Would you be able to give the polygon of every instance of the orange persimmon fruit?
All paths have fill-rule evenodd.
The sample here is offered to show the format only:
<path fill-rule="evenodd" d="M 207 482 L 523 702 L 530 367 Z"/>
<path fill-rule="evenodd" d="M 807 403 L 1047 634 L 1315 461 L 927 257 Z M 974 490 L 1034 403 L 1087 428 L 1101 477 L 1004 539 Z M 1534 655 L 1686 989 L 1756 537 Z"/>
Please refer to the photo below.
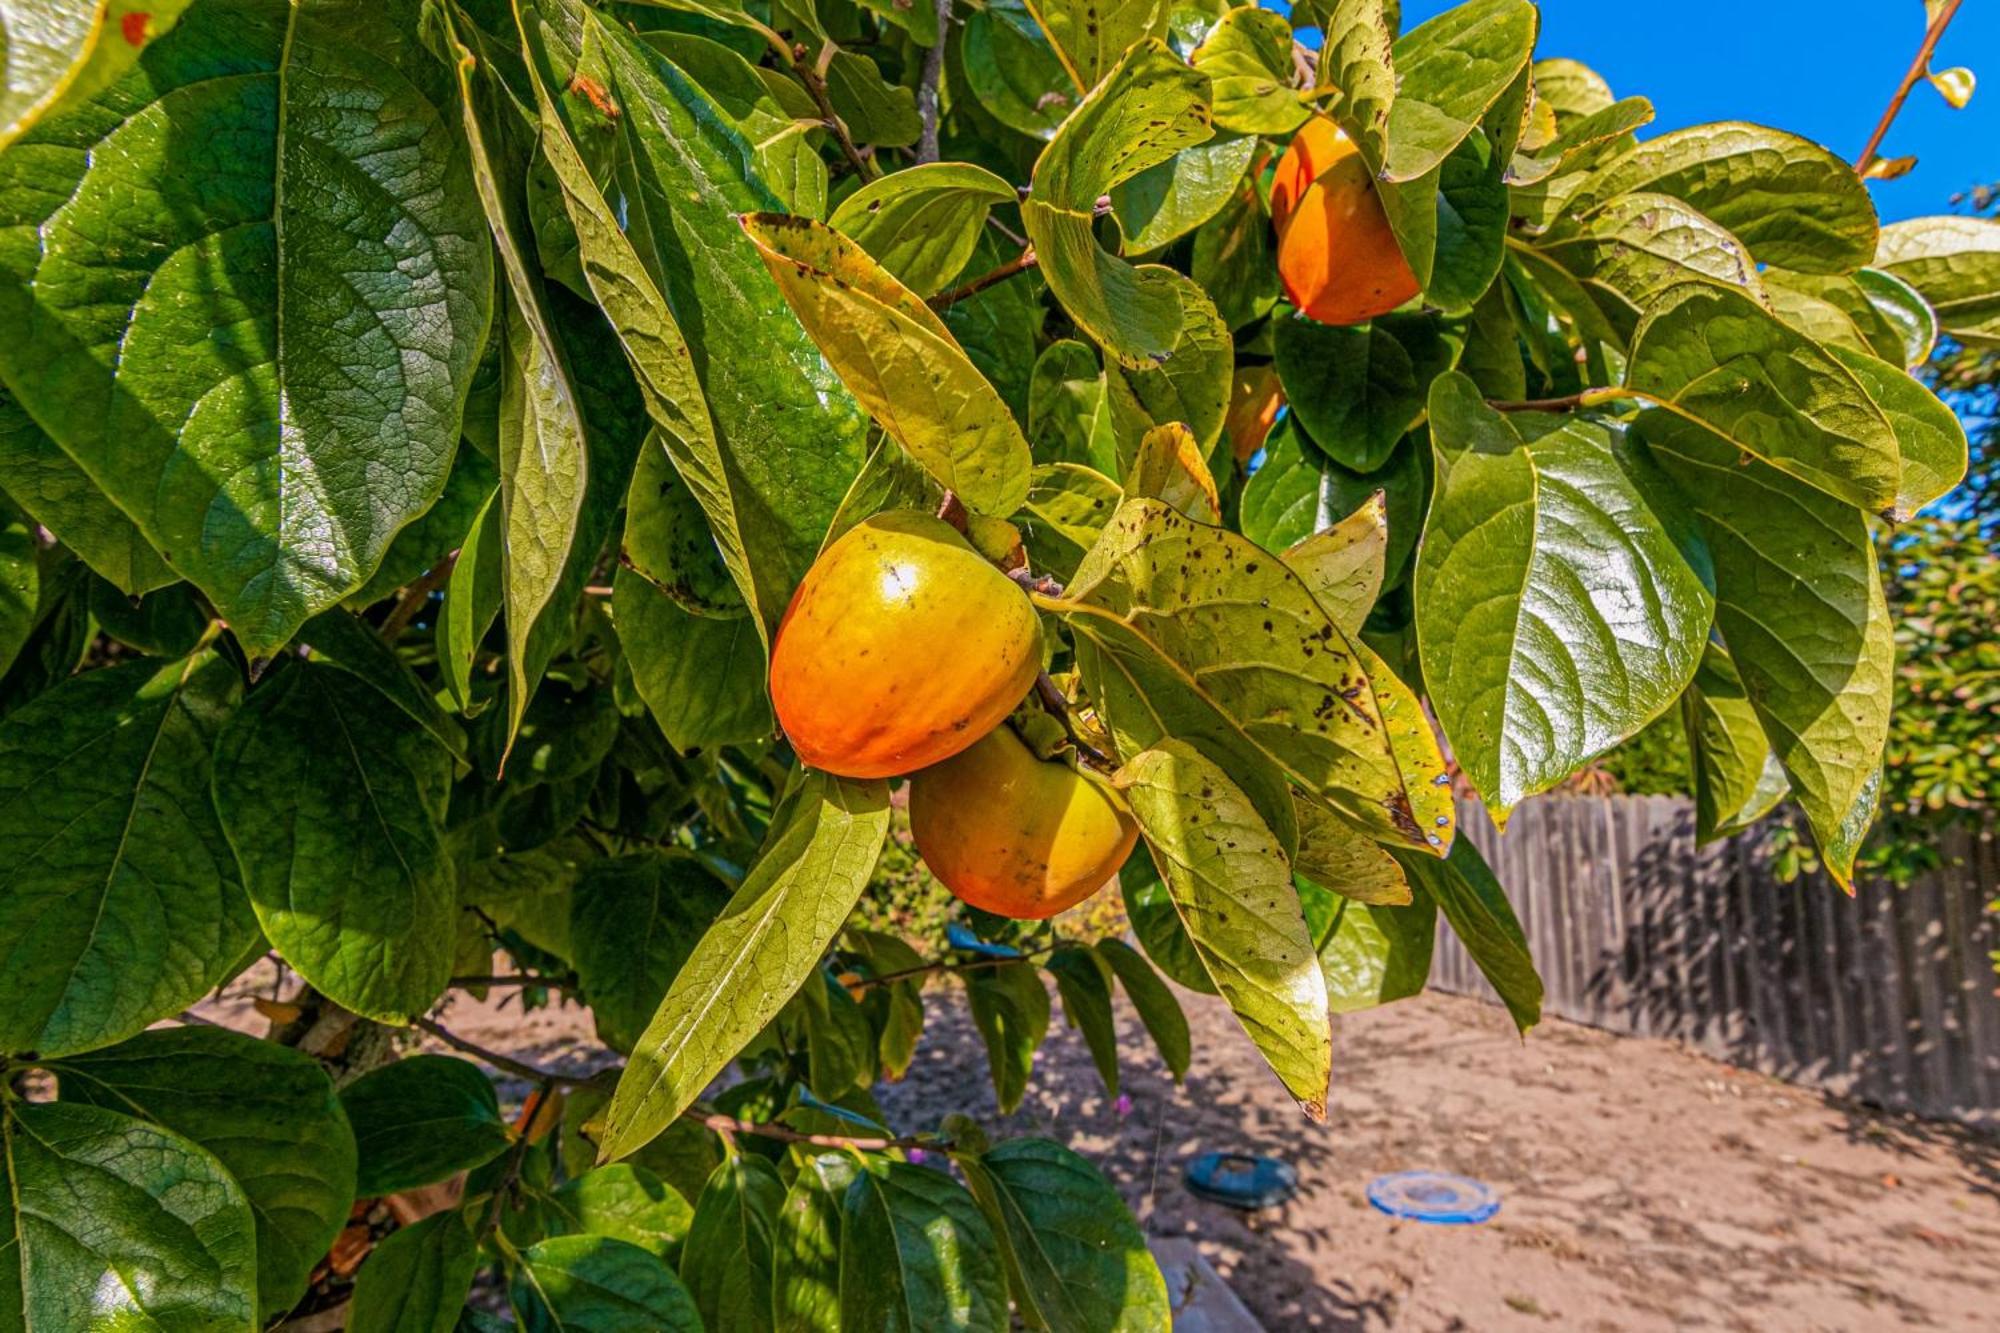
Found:
<path fill-rule="evenodd" d="M 770 667 L 770 692 L 779 724 L 804 764 L 840 775 L 861 778 L 886 777 L 923 769 L 964 749 L 999 724 L 1030 690 L 1043 663 L 1038 615 L 1023 589 L 978 553 L 953 526 L 915 511 L 889 511 L 862 521 L 824 550 L 797 589 L 778 630 Z"/>
<path fill-rule="evenodd" d="M 959 899 L 983 910 L 1015 919 L 1046 919 L 1076 904 L 1109 882 L 1135 846 L 1139 828 L 1122 797 L 1112 787 L 1081 773 L 1066 760 L 1042 760 L 1007 725 L 1001 725 L 959 754 L 910 778 L 909 813 L 914 844 L 932 873 Z"/>
<path fill-rule="evenodd" d="M 1300 129 L 1276 167 L 1272 185 L 1271 211 L 1278 238 L 1278 269 L 1288 299 L 1309 318 L 1333 325 L 1357 324 L 1398 308 L 1417 294 L 1420 287 L 1392 233 L 1373 178 L 1356 144 L 1330 120 L 1317 116 Z"/>
<path fill-rule="evenodd" d="M 1240 464 L 1246 463 L 1261 449 L 1285 403 L 1285 396 L 1274 366 L 1266 364 L 1237 369 L 1235 375 L 1224 425 L 1224 435 L 1230 441 L 1233 458 Z"/>

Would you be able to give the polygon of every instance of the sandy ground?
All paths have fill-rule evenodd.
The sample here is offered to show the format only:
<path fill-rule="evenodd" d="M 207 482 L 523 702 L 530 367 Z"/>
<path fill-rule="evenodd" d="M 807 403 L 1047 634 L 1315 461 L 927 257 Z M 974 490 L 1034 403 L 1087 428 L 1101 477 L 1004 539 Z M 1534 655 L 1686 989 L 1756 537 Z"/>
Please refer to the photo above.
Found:
<path fill-rule="evenodd" d="M 1190 1236 L 1271 1333 L 1305 1330 L 1715 1329 L 1762 1330 L 1992 1329 L 2000 1326 L 2000 1146 L 1940 1125 L 1849 1106 L 1655 1042 L 1550 1021 L 1520 1042 L 1496 1008 L 1436 994 L 1337 1021 L 1335 1095 L 1324 1127 L 1304 1120 L 1219 1002 L 1186 994 L 1197 1064 L 1184 1087 L 1174 1087 L 1121 999 L 1121 1068 L 1133 1109 L 1121 1118 L 1099 1082 L 1079 1036 L 1057 1019 L 1023 1108 L 999 1120 L 977 1040 L 954 987 L 931 991 L 931 1023 L 908 1079 L 881 1092 L 898 1130 L 931 1129 L 948 1110 L 965 1109 L 1003 1132 L 1053 1136 L 1097 1162 L 1117 1183 L 1151 1234 Z M 1504 1206 L 1489 1223 L 1455 1228 L 1396 1222 L 1370 1208 L 1362 1191 L 1375 1174 L 1421 1167 L 1463 1172 L 1497 1187 Z M 442 1020 L 464 1036 L 543 1064 L 575 1069 L 597 1062 L 576 1009 L 532 1013 L 459 999 Z M 1250 1216 L 1196 1199 L 1180 1185 L 1186 1159 L 1208 1148 L 1273 1153 L 1298 1167 L 1302 1189 L 1288 1204 Z"/>

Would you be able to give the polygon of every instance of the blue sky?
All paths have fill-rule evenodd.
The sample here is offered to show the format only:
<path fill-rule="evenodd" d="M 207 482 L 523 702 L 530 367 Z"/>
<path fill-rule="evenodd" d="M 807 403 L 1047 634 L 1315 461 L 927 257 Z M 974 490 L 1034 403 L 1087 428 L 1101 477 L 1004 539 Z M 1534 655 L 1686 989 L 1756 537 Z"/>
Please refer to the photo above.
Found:
<path fill-rule="evenodd" d="M 1539 56 L 1572 56 L 1599 70 L 1619 95 L 1644 95 L 1653 101 L 1658 116 L 1645 135 L 1719 119 L 1753 120 L 1802 133 L 1850 159 L 1858 155 L 1921 39 L 1924 23 L 1923 0 L 1678 0 L 1672 4 L 1647 4 L 1626 0 L 1544 0 Z M 1950 211 L 1949 196 L 1982 181 L 2000 181 L 2000 2 L 1968 0 L 1944 38 L 1934 66 L 1970 65 L 1986 82 L 1964 111 L 1953 111 L 1927 83 L 1915 89 L 1884 146 L 1884 155 L 1916 154 L 1920 163 L 1910 176 L 1872 186 L 1884 221 Z M 1452 6 L 1451 0 L 1404 0 L 1405 30 Z"/>

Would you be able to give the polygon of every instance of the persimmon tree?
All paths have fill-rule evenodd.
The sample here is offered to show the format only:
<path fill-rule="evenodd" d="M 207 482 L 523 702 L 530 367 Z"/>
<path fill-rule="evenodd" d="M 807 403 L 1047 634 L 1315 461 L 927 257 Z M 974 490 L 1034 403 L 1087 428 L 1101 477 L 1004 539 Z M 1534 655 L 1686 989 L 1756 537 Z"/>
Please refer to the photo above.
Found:
<path fill-rule="evenodd" d="M 1195 1058 L 1174 984 L 1221 997 L 1306 1116 L 1323 1119 L 1334 1066 L 1329 1017 L 1420 991 L 1441 916 L 1527 1029 L 1541 985 L 1503 890 L 1455 825 L 1455 770 L 1498 819 L 1678 704 L 1688 709 L 1704 837 L 1739 828 L 1790 796 L 1842 884 L 1874 812 L 1896 662 L 1870 526 L 1903 521 L 1950 490 L 1966 464 L 1958 421 L 1909 374 L 1938 336 L 2000 338 L 2000 225 L 1961 217 L 1881 226 L 1854 165 L 1785 130 L 1732 122 L 1645 136 L 1653 108 L 1569 59 L 1537 57 L 1538 10 L 1525 0 L 1472 0 L 1400 35 L 1395 3 L 1330 0 L 1285 19 L 1249 6 L 948 0 L 0 0 L 0 943 L 1 1328 L 247 1329 L 344 1303 L 353 1330 L 488 1327 L 465 1301 L 483 1270 L 533 1329 L 1164 1328 L 1167 1294 L 1135 1220 L 1089 1162 L 1049 1140 L 995 1140 L 974 1121 L 889 1126 L 870 1088 L 910 1066 L 933 979 L 963 985 L 1002 1110 L 1020 1103 L 1052 1014 L 1047 979 L 1116 1092 L 1115 1007 L 1130 1003 L 1176 1077 Z M 610 1067 L 590 1077 L 480 1047 L 434 1017 L 448 994 L 502 991 L 585 1004 Z M 971 907 L 944 953 L 853 925 L 906 777 L 917 850 Z M 269 955 L 299 984 L 265 1005 L 269 1040 L 203 1024 L 183 1011 Z M 1046 918 L 1115 877 L 1137 942 L 1079 940 Z M 477 1059 L 534 1089 L 510 1117 Z M 454 1053 L 402 1055 L 421 1031 Z"/>

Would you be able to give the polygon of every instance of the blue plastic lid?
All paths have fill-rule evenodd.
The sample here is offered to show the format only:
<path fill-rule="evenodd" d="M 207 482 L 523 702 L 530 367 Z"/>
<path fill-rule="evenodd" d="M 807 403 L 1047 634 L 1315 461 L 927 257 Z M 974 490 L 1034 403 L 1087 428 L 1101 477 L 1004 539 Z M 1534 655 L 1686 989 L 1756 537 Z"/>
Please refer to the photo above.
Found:
<path fill-rule="evenodd" d="M 1023 956 L 1022 951 L 1011 946 L 984 941 L 967 926 L 955 920 L 947 925 L 947 938 L 949 945 L 953 948 L 991 958 L 1017 958 Z"/>
<path fill-rule="evenodd" d="M 1209 1152 L 1197 1156 L 1186 1169 L 1185 1182 L 1191 1192 L 1204 1199 L 1247 1210 L 1273 1206 L 1291 1197 L 1298 1187 L 1298 1171 L 1288 1163 L 1269 1157 L 1235 1153 Z"/>
<path fill-rule="evenodd" d="M 1481 1182 L 1448 1173 L 1417 1170 L 1384 1175 L 1370 1182 L 1366 1192 L 1370 1203 L 1390 1216 L 1436 1224 L 1471 1224 L 1485 1221 L 1499 1211 L 1500 1203 L 1495 1190 Z"/>

